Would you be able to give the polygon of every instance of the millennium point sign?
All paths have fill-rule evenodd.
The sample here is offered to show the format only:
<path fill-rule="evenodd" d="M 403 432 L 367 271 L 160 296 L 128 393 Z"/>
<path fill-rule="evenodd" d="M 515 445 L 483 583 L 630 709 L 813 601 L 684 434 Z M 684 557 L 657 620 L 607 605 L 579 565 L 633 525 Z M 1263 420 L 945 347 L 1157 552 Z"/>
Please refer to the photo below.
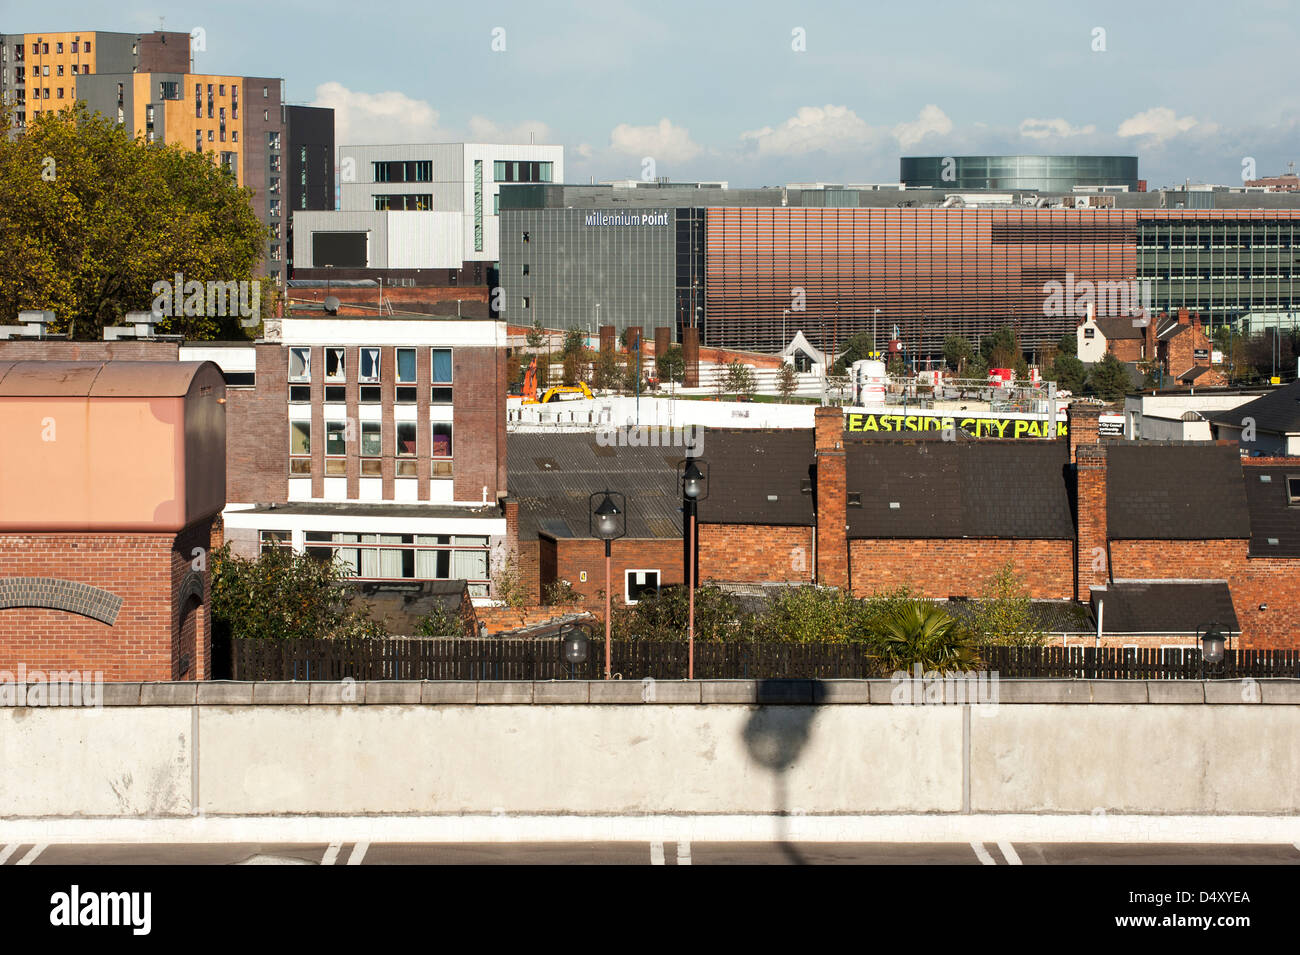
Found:
<path fill-rule="evenodd" d="M 1069 431 L 1064 417 L 1056 419 L 1054 435 L 1051 430 L 1053 424 L 1045 417 L 1022 415 L 1000 415 L 991 413 L 978 415 L 946 415 L 930 412 L 904 414 L 900 413 L 862 412 L 845 414 L 845 432 L 855 434 L 904 434 L 931 431 L 939 432 L 960 430 L 974 438 L 1013 439 L 1041 439 L 1066 436 Z"/>

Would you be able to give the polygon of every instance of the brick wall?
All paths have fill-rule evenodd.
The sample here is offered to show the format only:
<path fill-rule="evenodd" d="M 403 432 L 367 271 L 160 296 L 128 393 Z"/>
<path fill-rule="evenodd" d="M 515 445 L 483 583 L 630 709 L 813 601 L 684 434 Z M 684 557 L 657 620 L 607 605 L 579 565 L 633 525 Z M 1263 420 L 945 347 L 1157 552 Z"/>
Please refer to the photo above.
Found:
<path fill-rule="evenodd" d="M 850 541 L 851 584 L 854 595 L 866 596 L 905 585 L 931 598 L 978 597 L 986 590 L 989 580 L 1010 560 L 1031 597 L 1037 599 L 1070 599 L 1073 591 L 1073 542 L 1068 540 L 912 539 L 873 539 Z"/>
<path fill-rule="evenodd" d="M 584 598 L 583 607 L 603 614 L 605 581 L 604 545 L 601 540 L 572 538 L 557 539 L 543 536 L 540 545 L 540 563 L 543 568 L 554 566 L 553 577 L 541 576 L 540 583 L 543 588 L 552 580 L 565 579 Z M 615 606 L 624 604 L 625 572 L 630 569 L 660 571 L 660 586 L 683 583 L 683 545 L 680 539 L 624 539 L 613 541 L 611 549 L 611 597 Z M 588 576 L 584 583 L 580 577 L 584 570 Z"/>
<path fill-rule="evenodd" d="M 1091 587 L 1104 585 L 1109 578 L 1107 563 L 1108 524 L 1107 519 L 1107 475 L 1106 448 L 1098 445 L 1079 445 L 1076 450 L 1076 574 L 1075 600 L 1089 601 Z"/>
<path fill-rule="evenodd" d="M 846 460 L 843 442 L 843 414 L 839 407 L 818 407 L 815 411 L 816 505 L 818 523 L 816 530 L 816 581 L 827 586 L 847 587 L 849 583 L 846 501 Z"/>
<path fill-rule="evenodd" d="M 481 501 L 485 485 L 488 502 L 495 503 L 499 494 L 506 494 L 505 369 L 505 350 L 493 347 L 461 347 L 453 351 L 454 409 L 453 418 L 454 495 L 456 501 Z"/>
<path fill-rule="evenodd" d="M 289 440 L 287 408 L 288 392 L 288 351 L 278 343 L 255 345 L 256 388 L 228 388 L 226 393 L 227 447 L 226 480 L 228 501 L 239 503 L 282 503 L 287 501 Z M 313 430 L 313 445 L 324 446 L 324 435 Z"/>
<path fill-rule="evenodd" d="M 712 579 L 740 582 L 795 582 L 810 583 L 813 578 L 813 528 L 767 525 L 700 524 L 698 538 L 698 557 L 701 580 L 706 582 Z"/>
<path fill-rule="evenodd" d="M 700 357 L 699 328 L 688 326 L 682 329 L 682 337 L 683 357 L 685 365 L 683 387 L 699 387 L 699 367 Z"/>
<path fill-rule="evenodd" d="M 1136 362 L 1143 361 L 1144 339 L 1107 339 L 1107 348 L 1117 359 L 1123 362 Z"/>
<path fill-rule="evenodd" d="M 0 534 L 0 577 L 49 577 L 94 586 L 121 597 L 122 603 L 113 624 L 59 609 L 21 607 L 0 609 L 0 669 L 14 671 L 20 662 L 30 669 L 100 671 L 106 681 L 168 680 L 177 678 L 205 678 L 210 671 L 211 650 L 207 600 L 209 574 L 202 574 L 204 602 L 181 629 L 183 607 L 177 607 L 177 597 L 191 569 L 193 548 L 206 545 L 211 528 L 206 520 L 175 536 L 162 534 Z M 183 677 L 179 671 L 179 652 L 189 650 L 190 666 Z"/>
<path fill-rule="evenodd" d="M 88 342 L 57 340 L 15 339 L 0 341 L 0 361 L 41 360 L 64 361 L 96 361 L 119 360 L 146 361 L 178 361 L 179 344 L 174 341 L 125 340 L 108 342 Z"/>

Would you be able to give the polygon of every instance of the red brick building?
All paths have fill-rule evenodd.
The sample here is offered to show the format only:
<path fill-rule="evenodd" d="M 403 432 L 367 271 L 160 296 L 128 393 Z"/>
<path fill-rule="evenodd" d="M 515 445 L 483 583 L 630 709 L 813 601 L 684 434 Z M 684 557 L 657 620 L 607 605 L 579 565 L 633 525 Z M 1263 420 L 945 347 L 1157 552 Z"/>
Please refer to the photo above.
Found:
<path fill-rule="evenodd" d="M 0 459 L 0 670 L 80 671 L 84 680 L 97 673 L 107 680 L 206 679 L 211 667 L 208 554 L 212 522 L 224 503 L 225 389 L 219 368 L 207 362 L 0 361 L 0 430 L 5 434 L 6 452 Z"/>

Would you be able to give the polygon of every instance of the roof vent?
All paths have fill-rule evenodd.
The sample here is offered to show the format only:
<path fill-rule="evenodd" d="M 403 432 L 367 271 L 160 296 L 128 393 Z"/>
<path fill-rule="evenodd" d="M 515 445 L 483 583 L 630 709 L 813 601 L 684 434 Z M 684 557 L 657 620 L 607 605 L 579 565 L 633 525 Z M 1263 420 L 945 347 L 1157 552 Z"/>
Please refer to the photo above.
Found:
<path fill-rule="evenodd" d="M 772 502 L 776 502 L 778 499 L 778 495 L 774 494 L 767 494 L 766 497 L 767 501 Z"/>
<path fill-rule="evenodd" d="M 1271 546 L 1279 546 L 1279 538 L 1267 538 L 1267 544 Z"/>
<path fill-rule="evenodd" d="M 847 493 L 847 506 L 856 507 L 862 507 L 862 496 L 860 491 L 852 491 Z"/>
<path fill-rule="evenodd" d="M 1258 477 L 1262 483 L 1271 483 L 1271 475 L 1266 474 L 1262 474 Z"/>
<path fill-rule="evenodd" d="M 898 502 L 890 502 L 889 507 L 894 510 L 901 509 L 901 504 Z"/>

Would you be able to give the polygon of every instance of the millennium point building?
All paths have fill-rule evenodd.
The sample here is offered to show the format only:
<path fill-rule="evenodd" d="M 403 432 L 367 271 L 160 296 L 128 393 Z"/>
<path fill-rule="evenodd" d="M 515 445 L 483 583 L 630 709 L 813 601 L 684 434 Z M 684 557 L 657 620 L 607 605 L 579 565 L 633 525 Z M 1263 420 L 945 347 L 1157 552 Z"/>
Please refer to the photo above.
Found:
<path fill-rule="evenodd" d="M 733 189 L 666 186 L 640 188 L 533 184 L 505 187 L 501 200 L 500 279 L 504 316 L 513 323 L 562 328 L 657 326 L 699 327 L 702 345 L 777 352 L 800 330 L 818 348 L 833 349 L 855 332 L 875 333 L 881 343 L 896 337 L 911 355 L 938 356 L 945 337 L 956 333 L 974 341 L 1010 323 L 1027 351 L 1055 342 L 1078 325 L 1092 301 L 1099 316 L 1130 315 L 1139 307 L 1172 312 L 1185 307 L 1211 326 L 1264 314 L 1293 314 L 1300 305 L 1300 197 L 1284 194 L 1204 193 L 1216 208 L 1192 209 L 1179 192 L 1066 195 L 1023 193 L 968 195 L 929 189 L 858 187 Z"/>
<path fill-rule="evenodd" d="M 956 190 L 1028 190 L 1046 192 L 1070 192 L 1077 187 L 1103 187 L 1140 190 L 1137 156 L 1080 156 L 1004 155 L 990 156 L 901 157 L 900 162 L 900 182 L 910 188 L 921 187 Z"/>

